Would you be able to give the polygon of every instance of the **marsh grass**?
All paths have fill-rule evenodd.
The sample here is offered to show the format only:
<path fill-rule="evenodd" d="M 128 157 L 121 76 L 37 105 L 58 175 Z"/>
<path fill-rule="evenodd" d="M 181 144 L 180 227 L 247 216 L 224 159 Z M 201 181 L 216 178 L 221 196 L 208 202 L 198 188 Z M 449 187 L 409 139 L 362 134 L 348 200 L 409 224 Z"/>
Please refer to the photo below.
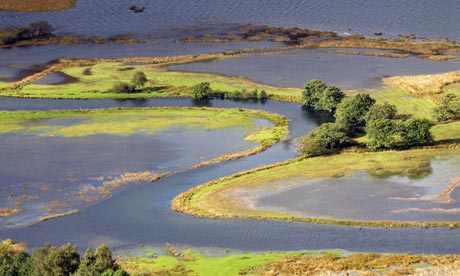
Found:
<path fill-rule="evenodd" d="M 0 3 L 0 10 L 3 11 L 28 12 L 36 12 L 55 11 L 75 8 L 76 4 L 79 0 L 22 0 L 18 1 L 14 0 L 2 0 Z"/>

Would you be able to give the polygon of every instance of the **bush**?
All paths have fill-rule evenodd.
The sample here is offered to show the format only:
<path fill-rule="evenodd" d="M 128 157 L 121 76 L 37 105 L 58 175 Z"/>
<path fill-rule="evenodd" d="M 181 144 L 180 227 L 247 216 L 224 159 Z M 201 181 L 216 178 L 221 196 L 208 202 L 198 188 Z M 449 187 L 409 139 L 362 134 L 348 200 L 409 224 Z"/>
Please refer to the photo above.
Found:
<path fill-rule="evenodd" d="M 362 130 L 366 124 L 366 117 L 369 110 L 374 104 L 375 100 L 371 98 L 368 94 L 358 94 L 351 98 L 344 98 L 338 106 L 335 114 L 336 122 L 346 129 L 348 129 L 348 134 L 351 136 L 355 136 L 358 132 Z"/>
<path fill-rule="evenodd" d="M 311 156 L 317 156 L 331 153 L 346 146 L 351 142 L 350 138 L 346 135 L 346 130 L 339 125 L 334 123 L 324 123 L 314 130 L 307 135 L 304 139 L 302 145 L 302 152 Z"/>
<path fill-rule="evenodd" d="M 140 71 L 136 71 L 132 79 L 132 83 L 134 87 L 143 87 L 147 81 L 147 78 L 144 72 Z"/>
<path fill-rule="evenodd" d="M 131 93 L 135 91 L 135 87 L 132 85 L 128 83 L 122 82 L 118 82 L 114 84 L 112 88 L 113 91 L 119 93 Z"/>
<path fill-rule="evenodd" d="M 431 125 L 429 121 L 425 119 L 411 118 L 404 123 L 401 129 L 401 137 L 405 146 L 414 146 L 430 144 L 434 141 L 430 131 Z"/>
<path fill-rule="evenodd" d="M 193 100 L 200 101 L 204 101 L 209 99 L 211 94 L 212 90 L 210 87 L 210 83 L 208 82 L 202 82 L 202 83 L 195 85 L 192 90 L 192 94 L 191 95 Z"/>
<path fill-rule="evenodd" d="M 329 86 L 325 83 L 319 80 L 315 79 L 306 83 L 302 92 L 302 99 L 303 105 L 312 108 L 316 110 L 324 110 L 332 113 L 336 110 L 337 106 L 341 101 L 344 97 L 344 93 L 336 86 Z"/>
<path fill-rule="evenodd" d="M 377 120 L 373 120 L 368 123 L 366 127 L 366 131 L 368 139 L 367 146 L 376 149 L 384 149 L 394 148 L 396 145 L 396 139 L 395 137 L 398 133 L 398 129 L 396 124 L 393 120 L 389 119 L 381 119 Z"/>

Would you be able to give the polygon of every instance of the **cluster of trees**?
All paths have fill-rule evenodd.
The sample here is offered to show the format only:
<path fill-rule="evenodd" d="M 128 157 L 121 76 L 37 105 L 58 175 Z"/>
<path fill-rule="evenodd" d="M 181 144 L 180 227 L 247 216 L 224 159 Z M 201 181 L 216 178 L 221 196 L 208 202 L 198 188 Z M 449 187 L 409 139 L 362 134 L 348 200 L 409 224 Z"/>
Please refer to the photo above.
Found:
<path fill-rule="evenodd" d="M 34 22 L 26 26 L 16 28 L 12 30 L 7 32 L 3 35 L 0 35 L 0 44 L 5 45 L 10 45 L 22 40 L 27 40 L 35 38 L 41 38 L 51 36 L 53 33 L 54 29 L 49 22 L 45 21 L 40 21 Z"/>
<path fill-rule="evenodd" d="M 352 138 L 367 134 L 367 146 L 374 149 L 380 149 L 403 148 L 413 146 L 429 144 L 433 142 L 433 138 L 430 132 L 431 123 L 427 119 L 410 118 L 406 120 L 397 117 L 397 110 L 395 106 L 387 103 L 381 104 L 375 104 L 375 100 L 371 98 L 368 94 L 358 94 L 353 97 L 344 98 L 341 90 L 332 86 L 327 86 L 322 81 L 314 80 L 306 84 L 302 96 L 305 105 L 316 110 L 325 110 L 333 113 L 335 119 L 335 123 L 325 123 L 307 135 L 304 139 L 302 147 L 303 152 L 311 156 L 315 156 L 327 154 L 352 144 Z"/>
<path fill-rule="evenodd" d="M 135 92 L 137 88 L 141 88 L 145 86 L 145 85 L 148 80 L 144 72 L 140 71 L 137 71 L 133 76 L 131 83 L 121 82 L 117 82 L 113 85 L 112 89 L 114 92 L 121 93 L 131 93 Z"/>
<path fill-rule="evenodd" d="M 105 245 L 99 246 L 96 250 L 88 249 L 81 260 L 80 255 L 76 247 L 69 244 L 66 244 L 59 248 L 49 245 L 33 250 L 31 256 L 22 248 L 18 244 L 14 244 L 12 240 L 5 240 L 0 245 L 0 275 L 11 276 L 64 276 L 68 275 L 79 276 L 126 276 L 129 274 L 118 266 L 113 258 L 112 253 Z"/>
<path fill-rule="evenodd" d="M 445 95 L 441 98 L 441 102 L 440 106 L 434 109 L 434 116 L 436 120 L 441 121 L 446 121 L 458 119 L 460 118 L 460 100 L 459 96 L 450 93 Z"/>
<path fill-rule="evenodd" d="M 242 100 L 255 99 L 266 100 L 268 96 L 265 90 L 260 90 L 256 89 L 250 92 L 245 89 L 241 91 L 236 91 L 227 93 L 223 93 L 215 92 L 211 89 L 209 82 L 202 82 L 194 86 L 193 86 L 191 94 L 192 100 L 197 101 L 206 101 L 215 96 L 219 96 L 223 98 L 237 100 Z"/>

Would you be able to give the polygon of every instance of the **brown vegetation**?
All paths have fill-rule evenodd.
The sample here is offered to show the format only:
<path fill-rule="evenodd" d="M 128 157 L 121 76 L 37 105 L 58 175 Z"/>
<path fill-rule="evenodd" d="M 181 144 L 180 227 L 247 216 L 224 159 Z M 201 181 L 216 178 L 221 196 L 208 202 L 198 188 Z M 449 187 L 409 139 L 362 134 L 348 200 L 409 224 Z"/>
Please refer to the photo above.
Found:
<path fill-rule="evenodd" d="M 303 254 L 299 256 L 291 256 L 278 261 L 260 267 L 252 268 L 257 274 L 264 275 L 329 275 L 333 274 L 348 275 L 417 275 L 458 275 L 460 272 L 460 256 L 456 255 L 423 255 L 401 254 L 389 254 L 361 253 L 349 255 L 339 255 L 331 253 L 323 255 L 319 255 Z M 443 274 L 432 274 L 442 270 Z"/>
<path fill-rule="evenodd" d="M 18 0 L 2 0 L 0 3 L 0 11 L 28 12 L 38 12 L 55 11 L 75 8 L 76 4 L 79 0 Z"/>

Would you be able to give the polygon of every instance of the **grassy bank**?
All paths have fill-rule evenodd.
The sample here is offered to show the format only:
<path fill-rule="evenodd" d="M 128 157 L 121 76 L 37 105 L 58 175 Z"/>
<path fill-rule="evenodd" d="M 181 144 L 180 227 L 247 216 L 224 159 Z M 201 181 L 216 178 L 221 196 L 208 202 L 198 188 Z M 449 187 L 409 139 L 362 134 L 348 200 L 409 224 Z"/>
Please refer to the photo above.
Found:
<path fill-rule="evenodd" d="M 0 3 L 0 11 L 28 12 L 40 12 L 55 11 L 75 8 L 76 4 L 79 0 L 23 0 L 19 1 L 9 0 L 2 0 Z"/>
<path fill-rule="evenodd" d="M 180 250 L 168 245 L 166 252 L 170 254 L 157 256 L 152 252 L 143 257 L 126 258 L 118 262 L 131 275 L 198 275 L 202 276 L 211 275 L 333 275 L 337 274 L 344 275 L 383 275 L 406 275 L 411 274 L 430 275 L 454 275 L 460 271 L 460 257 L 456 255 L 423 255 L 401 254 L 353 253 L 338 251 L 277 252 L 253 253 L 227 253 L 223 256 L 213 257 L 205 256 L 190 249 Z"/>
<path fill-rule="evenodd" d="M 287 179 L 300 178 L 306 179 L 340 177 L 358 171 L 365 171 L 376 177 L 387 177 L 395 175 L 404 175 L 410 177 L 419 177 L 430 173 L 430 160 L 436 156 L 460 153 L 460 148 L 455 146 L 451 148 L 444 147 L 417 149 L 405 151 L 367 152 L 344 152 L 339 155 L 309 158 L 298 158 L 290 161 L 240 173 L 209 182 L 191 189 L 179 195 L 173 200 L 172 205 L 174 210 L 201 217 L 232 218 L 272 219 L 329 224 L 364 226 L 373 227 L 460 227 L 460 222 L 415 222 L 377 221 L 357 221 L 333 219 L 299 217 L 277 211 L 265 211 L 253 209 L 228 194 L 235 189 L 256 189 L 268 183 L 279 182 Z M 331 166 L 331 164 L 340 164 L 340 166 Z"/>

